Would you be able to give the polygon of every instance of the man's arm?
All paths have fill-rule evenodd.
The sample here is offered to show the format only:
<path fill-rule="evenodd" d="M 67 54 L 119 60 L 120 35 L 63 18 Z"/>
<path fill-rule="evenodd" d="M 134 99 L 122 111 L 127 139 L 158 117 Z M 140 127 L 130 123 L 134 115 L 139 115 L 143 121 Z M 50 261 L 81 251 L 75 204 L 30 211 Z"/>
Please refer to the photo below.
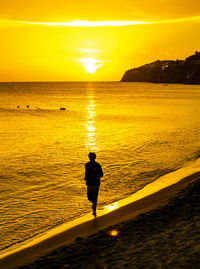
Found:
<path fill-rule="evenodd" d="M 88 175 L 87 171 L 87 168 L 85 163 L 85 176 L 84 180 L 88 179 L 87 178 L 87 173 Z"/>
<path fill-rule="evenodd" d="M 99 165 L 99 174 L 100 178 L 103 177 L 103 171 L 101 165 Z"/>

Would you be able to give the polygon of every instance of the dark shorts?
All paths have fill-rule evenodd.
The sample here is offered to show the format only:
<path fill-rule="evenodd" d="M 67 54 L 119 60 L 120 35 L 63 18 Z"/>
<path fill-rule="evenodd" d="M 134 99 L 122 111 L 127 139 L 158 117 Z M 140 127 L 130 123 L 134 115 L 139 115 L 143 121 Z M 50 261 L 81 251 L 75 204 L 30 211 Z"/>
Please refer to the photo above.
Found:
<path fill-rule="evenodd" d="M 97 203 L 98 194 L 99 190 L 99 186 L 98 185 L 96 186 L 87 186 L 87 194 L 88 200 L 92 202 L 93 203 Z"/>

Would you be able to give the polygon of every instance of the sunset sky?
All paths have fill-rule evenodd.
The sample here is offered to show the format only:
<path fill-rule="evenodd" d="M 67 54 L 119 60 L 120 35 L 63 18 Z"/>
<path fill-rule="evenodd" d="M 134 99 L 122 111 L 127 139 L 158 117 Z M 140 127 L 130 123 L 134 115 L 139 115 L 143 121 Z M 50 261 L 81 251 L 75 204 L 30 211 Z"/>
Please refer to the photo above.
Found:
<path fill-rule="evenodd" d="M 0 16 L 0 81 L 85 81 L 89 80 L 100 81 L 119 81 L 126 70 L 160 59 L 183 59 L 195 52 L 200 50 L 200 0 L 126 0 L 92 1 L 40 0 L 28 1 L 22 0 L 14 1 L 1 1 Z"/>

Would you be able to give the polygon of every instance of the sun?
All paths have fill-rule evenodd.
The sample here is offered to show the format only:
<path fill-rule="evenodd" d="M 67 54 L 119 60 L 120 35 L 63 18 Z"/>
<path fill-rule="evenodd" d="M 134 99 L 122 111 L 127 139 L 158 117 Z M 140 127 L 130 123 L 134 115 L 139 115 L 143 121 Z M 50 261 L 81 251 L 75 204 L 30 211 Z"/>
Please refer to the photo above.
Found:
<path fill-rule="evenodd" d="M 76 60 L 78 61 L 82 64 L 84 68 L 87 73 L 94 74 L 99 67 L 103 65 L 105 61 L 103 61 L 93 58 L 84 58 Z"/>
<path fill-rule="evenodd" d="M 89 73 L 94 74 L 96 71 L 102 64 L 98 64 L 93 60 L 95 59 L 87 59 L 87 57 L 83 63 L 83 65 L 87 73 Z"/>

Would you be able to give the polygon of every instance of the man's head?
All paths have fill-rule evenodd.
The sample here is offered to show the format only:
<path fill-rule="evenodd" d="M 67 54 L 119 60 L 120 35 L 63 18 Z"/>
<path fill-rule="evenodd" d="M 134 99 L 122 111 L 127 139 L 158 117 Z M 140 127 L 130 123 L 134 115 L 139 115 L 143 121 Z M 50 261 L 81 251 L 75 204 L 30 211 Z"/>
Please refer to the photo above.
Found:
<path fill-rule="evenodd" d="M 90 160 L 90 161 L 94 161 L 96 158 L 96 154 L 92 152 L 90 152 L 88 156 Z"/>

